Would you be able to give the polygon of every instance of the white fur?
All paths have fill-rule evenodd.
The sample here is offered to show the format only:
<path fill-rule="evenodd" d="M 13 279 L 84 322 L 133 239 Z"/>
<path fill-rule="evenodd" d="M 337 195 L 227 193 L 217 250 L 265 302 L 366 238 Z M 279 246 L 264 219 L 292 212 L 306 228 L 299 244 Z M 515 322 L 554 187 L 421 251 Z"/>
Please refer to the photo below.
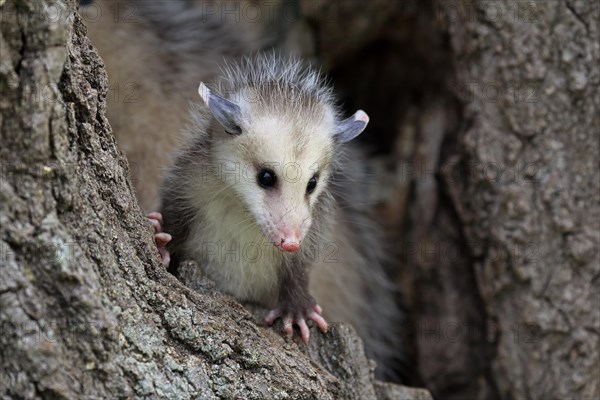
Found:
<path fill-rule="evenodd" d="M 185 251 L 197 260 L 203 260 L 203 268 L 206 274 L 218 284 L 221 289 L 243 300 L 248 300 L 269 304 L 276 294 L 280 267 L 282 263 L 282 253 L 267 241 L 251 215 L 240 205 L 239 201 L 229 189 L 220 188 L 206 193 L 219 193 L 209 198 L 203 194 L 195 192 L 196 198 L 206 218 L 202 224 L 194 224 Z"/>

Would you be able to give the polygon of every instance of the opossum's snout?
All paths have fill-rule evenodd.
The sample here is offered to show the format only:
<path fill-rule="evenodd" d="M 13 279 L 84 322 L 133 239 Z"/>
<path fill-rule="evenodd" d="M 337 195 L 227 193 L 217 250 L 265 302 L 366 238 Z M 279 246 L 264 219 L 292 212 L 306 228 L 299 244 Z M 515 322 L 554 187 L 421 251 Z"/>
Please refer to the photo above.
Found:
<path fill-rule="evenodd" d="M 297 230 L 291 229 L 293 230 L 279 230 L 279 232 L 274 234 L 271 240 L 272 240 L 273 244 L 281 250 L 287 252 L 297 252 L 300 248 L 301 237 L 300 236 L 299 229 Z"/>
<path fill-rule="evenodd" d="M 300 250 L 302 241 L 311 222 L 309 211 L 307 207 L 303 205 L 289 206 L 282 204 L 273 198 L 268 213 L 267 221 L 265 232 L 270 242 L 280 250 L 284 252 L 297 252 Z"/>
<path fill-rule="evenodd" d="M 265 236 L 275 247 L 284 252 L 298 252 L 303 238 L 311 224 L 311 216 L 309 208 L 309 197 L 316 185 L 316 178 L 311 178 L 307 188 L 306 183 L 298 178 L 290 179 L 282 171 L 269 168 L 260 168 L 256 175 L 256 185 L 253 191 L 248 190 L 252 198 L 248 202 Z M 259 203 L 255 200 L 260 197 Z"/>

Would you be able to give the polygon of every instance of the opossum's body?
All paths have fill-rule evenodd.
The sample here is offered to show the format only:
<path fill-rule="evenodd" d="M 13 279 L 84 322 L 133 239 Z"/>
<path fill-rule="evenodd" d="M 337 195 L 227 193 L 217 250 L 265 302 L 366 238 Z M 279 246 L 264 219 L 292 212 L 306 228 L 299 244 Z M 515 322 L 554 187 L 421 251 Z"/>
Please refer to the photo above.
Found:
<path fill-rule="evenodd" d="M 271 308 L 288 310 L 294 322 L 299 314 L 310 313 L 318 301 L 329 320 L 351 322 L 365 340 L 367 351 L 385 365 L 386 357 L 397 355 L 395 328 L 399 322 L 399 313 L 381 268 L 382 254 L 379 233 L 364 209 L 365 197 L 360 156 L 344 142 L 356 135 L 354 123 L 366 125 L 366 115 L 360 111 L 345 122 L 340 120 L 330 91 L 313 72 L 304 70 L 297 62 L 287 62 L 273 56 L 262 56 L 227 70 L 227 78 L 220 82 L 220 91 L 239 108 L 238 131 L 220 116 L 218 110 L 201 107 L 194 112 L 194 123 L 190 128 L 188 141 L 181 149 L 165 181 L 162 199 L 165 230 L 174 236 L 168 248 L 176 259 L 194 258 L 219 288 L 243 300 L 256 302 Z M 271 165 L 276 176 L 288 174 L 276 193 L 259 185 L 256 176 L 265 165 Z M 281 252 L 289 231 L 294 231 L 301 248 Z M 317 186 L 311 194 L 303 192 L 311 176 L 318 176 Z M 310 273 L 310 290 L 317 301 L 313 301 L 307 288 Z M 278 316 L 287 317 L 280 310 Z"/>

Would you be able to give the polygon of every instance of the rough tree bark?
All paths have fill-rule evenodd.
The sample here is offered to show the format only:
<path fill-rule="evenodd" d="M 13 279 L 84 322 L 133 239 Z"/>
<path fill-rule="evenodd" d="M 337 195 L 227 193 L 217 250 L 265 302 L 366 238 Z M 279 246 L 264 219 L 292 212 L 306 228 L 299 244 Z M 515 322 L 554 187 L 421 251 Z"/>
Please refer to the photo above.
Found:
<path fill-rule="evenodd" d="M 430 399 L 427 392 L 373 381 L 372 366 L 364 356 L 361 342 L 349 326 L 334 326 L 325 337 L 313 329 L 313 341 L 308 349 L 283 338 L 272 330 L 255 325 L 251 315 L 231 298 L 208 289 L 194 291 L 182 285 L 161 266 L 150 229 L 134 197 L 128 175 L 128 165 L 116 146 L 105 113 L 107 81 L 101 62 L 85 35 L 85 29 L 76 13 L 76 1 L 22 0 L 14 2 L 0 1 L 2 20 L 0 40 L 0 109 L 2 174 L 0 178 L 0 325 L 1 329 L 0 392 L 3 398 L 207 398 Z"/>
<path fill-rule="evenodd" d="M 495 2 L 493 10 L 487 2 L 464 3 L 458 19 L 450 24 L 460 87 L 476 82 L 480 87 L 471 86 L 461 97 L 465 104 L 464 120 L 468 123 L 457 138 L 459 149 L 446 160 L 444 180 L 461 223 L 486 314 L 486 323 L 495 330 L 489 333 L 494 345 L 494 353 L 490 360 L 494 381 L 502 398 L 535 399 L 594 399 L 600 397 L 600 287 L 599 283 L 600 181 L 598 174 L 600 110 L 600 51 L 599 38 L 600 6 L 596 1 L 565 1 L 519 2 Z"/>

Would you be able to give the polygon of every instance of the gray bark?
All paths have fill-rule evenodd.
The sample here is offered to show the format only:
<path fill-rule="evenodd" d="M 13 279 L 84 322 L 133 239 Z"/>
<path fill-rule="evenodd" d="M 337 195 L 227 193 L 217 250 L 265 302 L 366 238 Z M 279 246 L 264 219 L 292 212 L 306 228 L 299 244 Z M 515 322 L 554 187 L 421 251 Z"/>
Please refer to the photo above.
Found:
<path fill-rule="evenodd" d="M 461 98 L 465 103 L 465 120 L 469 122 L 458 138 L 461 148 L 444 179 L 462 225 L 480 293 L 485 306 L 486 322 L 494 328 L 489 337 L 494 341 L 495 356 L 489 361 L 501 397 L 542 399 L 557 398 L 593 399 L 599 397 L 600 274 L 598 235 L 600 231 L 600 182 L 598 178 L 600 109 L 599 89 L 600 85 L 599 4 L 593 1 L 549 1 L 545 2 L 499 2 L 495 16 L 485 3 L 476 3 L 472 17 L 464 13 L 451 27 L 460 83 L 479 82 L 481 87 Z M 501 90 L 497 98 L 484 88 L 492 84 Z"/>
<path fill-rule="evenodd" d="M 339 399 L 386 398 L 429 399 L 427 392 L 374 382 L 371 365 L 365 357 L 360 341 L 350 327 L 335 324 L 327 335 L 312 330 L 313 341 L 308 349 L 295 342 L 285 340 L 275 330 L 255 325 L 252 315 L 231 298 L 209 289 L 190 290 L 163 269 L 153 242 L 152 232 L 134 198 L 126 160 L 117 149 L 105 113 L 107 79 L 101 61 L 85 36 L 85 29 L 75 11 L 76 2 L 25 0 L 14 2 L 1 1 L 0 70 L 1 95 L 0 108 L 2 174 L 0 178 L 0 321 L 1 327 L 0 392 L 3 398 L 274 398 Z"/>

